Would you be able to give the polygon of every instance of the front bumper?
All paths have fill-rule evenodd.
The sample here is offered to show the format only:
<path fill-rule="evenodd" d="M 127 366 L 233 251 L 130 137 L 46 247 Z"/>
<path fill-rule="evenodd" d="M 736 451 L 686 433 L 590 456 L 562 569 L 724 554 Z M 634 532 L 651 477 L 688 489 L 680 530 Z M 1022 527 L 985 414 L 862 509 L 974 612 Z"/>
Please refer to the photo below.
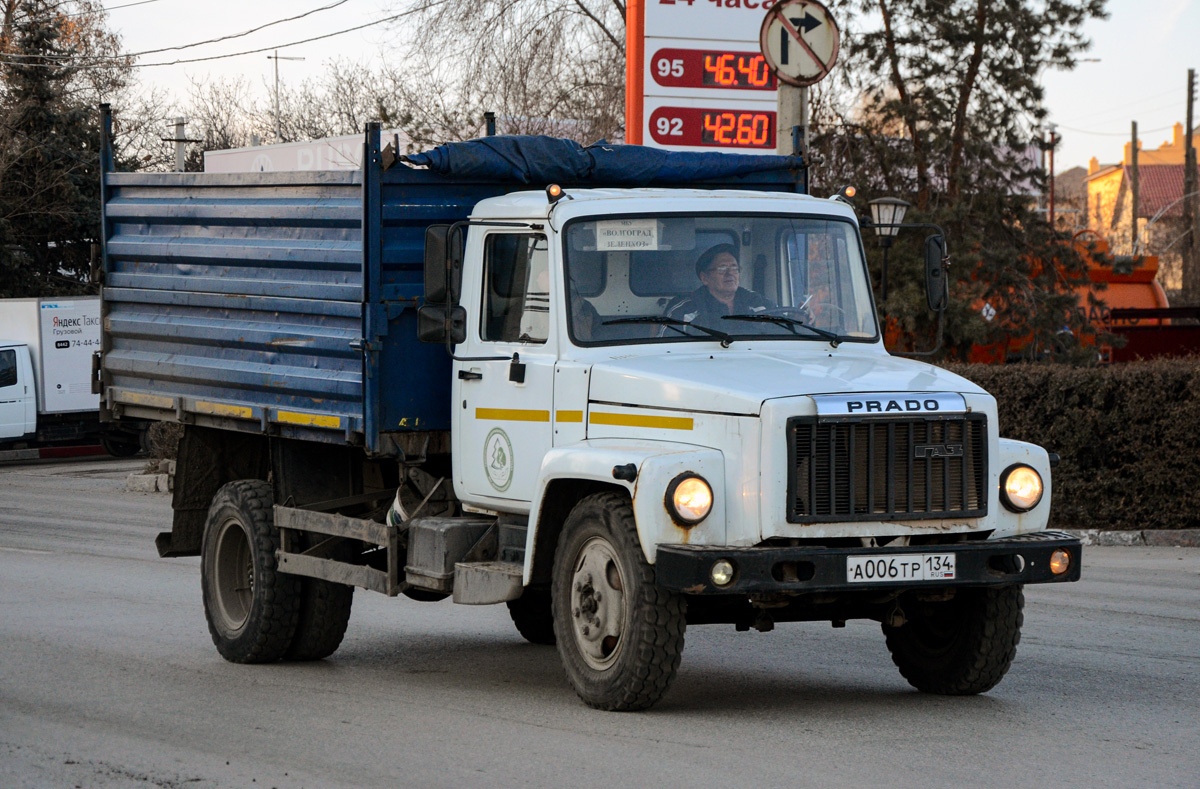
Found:
<path fill-rule="evenodd" d="M 950 587 L 1072 582 L 1080 579 L 1082 545 L 1079 539 L 1066 533 L 1045 531 L 997 540 L 943 545 L 860 548 L 780 547 L 752 547 L 746 548 L 673 545 L 658 545 L 655 576 L 659 587 L 696 595 L 739 595 L 775 592 L 811 592 Z M 956 577 L 952 580 L 883 580 L 855 583 L 847 579 L 848 558 L 854 556 L 888 557 L 919 556 L 926 554 L 954 554 Z M 722 559 L 730 561 L 735 567 L 733 582 L 723 587 L 716 586 L 709 575 L 714 562 Z M 1069 552 L 1071 565 L 1060 575 L 1050 572 L 1050 554 L 1059 549 Z"/>

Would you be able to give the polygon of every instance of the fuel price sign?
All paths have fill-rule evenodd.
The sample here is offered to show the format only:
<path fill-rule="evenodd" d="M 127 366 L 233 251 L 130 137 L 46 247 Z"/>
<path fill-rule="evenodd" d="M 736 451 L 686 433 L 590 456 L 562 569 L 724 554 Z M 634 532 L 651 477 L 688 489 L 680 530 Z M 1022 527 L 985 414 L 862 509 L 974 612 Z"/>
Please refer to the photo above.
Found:
<path fill-rule="evenodd" d="M 651 74 L 655 83 L 663 87 L 676 88 L 696 88 L 773 91 L 777 88 L 776 78 L 762 52 L 664 48 L 655 52 L 651 59 Z"/>
<path fill-rule="evenodd" d="M 630 0 L 627 18 L 627 74 L 626 141 L 674 150 L 722 150 L 728 152 L 760 153 L 774 149 L 777 143 L 775 132 L 779 82 L 758 42 L 762 17 L 774 0 Z"/>
<path fill-rule="evenodd" d="M 689 107 L 663 106 L 653 110 L 650 117 L 650 136 L 656 144 L 663 147 L 674 146 L 769 150 L 775 147 L 775 112 L 763 110 L 713 109 Z"/>

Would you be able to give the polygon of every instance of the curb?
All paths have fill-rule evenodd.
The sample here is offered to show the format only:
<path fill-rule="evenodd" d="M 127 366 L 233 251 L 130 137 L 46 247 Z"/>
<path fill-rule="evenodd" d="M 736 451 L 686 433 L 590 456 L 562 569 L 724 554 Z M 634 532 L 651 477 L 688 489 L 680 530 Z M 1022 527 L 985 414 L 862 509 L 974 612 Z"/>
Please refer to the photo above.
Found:
<path fill-rule="evenodd" d="M 135 473 L 128 476 L 126 482 L 126 488 L 127 492 L 152 493 L 159 492 L 164 493 L 173 491 L 176 461 L 172 460 L 168 461 L 164 460 L 159 463 L 158 473 Z"/>
<path fill-rule="evenodd" d="M 1200 529 L 1164 530 L 1136 530 L 1122 531 L 1093 529 L 1077 530 L 1065 529 L 1066 532 L 1080 538 L 1083 545 L 1136 547 L 1140 546 L 1159 547 L 1200 547 Z"/>
<path fill-rule="evenodd" d="M 33 460 L 52 459 L 93 456 L 108 455 L 101 446 L 87 446 L 57 447 L 46 447 L 16 450 L 6 450 L 0 451 L 0 462 L 13 462 Z"/>

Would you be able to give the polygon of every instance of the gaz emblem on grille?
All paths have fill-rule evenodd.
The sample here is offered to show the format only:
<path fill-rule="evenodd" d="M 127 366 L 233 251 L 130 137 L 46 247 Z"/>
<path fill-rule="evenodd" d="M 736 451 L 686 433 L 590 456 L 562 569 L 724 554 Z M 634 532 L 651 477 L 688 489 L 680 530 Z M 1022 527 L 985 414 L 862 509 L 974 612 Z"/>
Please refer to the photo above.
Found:
<path fill-rule="evenodd" d="M 914 457 L 919 459 L 932 458 L 963 457 L 964 452 L 964 444 L 916 444 L 914 447 Z"/>

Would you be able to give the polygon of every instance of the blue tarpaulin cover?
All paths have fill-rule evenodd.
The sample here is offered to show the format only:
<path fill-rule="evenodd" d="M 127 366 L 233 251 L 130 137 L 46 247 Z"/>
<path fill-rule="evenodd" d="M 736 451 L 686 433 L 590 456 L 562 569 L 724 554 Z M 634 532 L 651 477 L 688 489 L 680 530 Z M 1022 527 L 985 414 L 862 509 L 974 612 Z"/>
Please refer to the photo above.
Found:
<path fill-rule="evenodd" d="M 590 182 L 628 186 L 647 186 L 657 184 L 697 182 L 769 171 L 795 170 L 801 166 L 801 158 L 792 156 L 730 154 L 714 152 L 670 152 L 638 145 L 610 145 L 602 142 L 585 147 L 572 140 L 541 136 L 513 136 L 489 137 L 466 142 L 444 144 L 426 152 L 404 157 L 404 161 L 450 177 L 536 184 L 583 184 Z"/>

